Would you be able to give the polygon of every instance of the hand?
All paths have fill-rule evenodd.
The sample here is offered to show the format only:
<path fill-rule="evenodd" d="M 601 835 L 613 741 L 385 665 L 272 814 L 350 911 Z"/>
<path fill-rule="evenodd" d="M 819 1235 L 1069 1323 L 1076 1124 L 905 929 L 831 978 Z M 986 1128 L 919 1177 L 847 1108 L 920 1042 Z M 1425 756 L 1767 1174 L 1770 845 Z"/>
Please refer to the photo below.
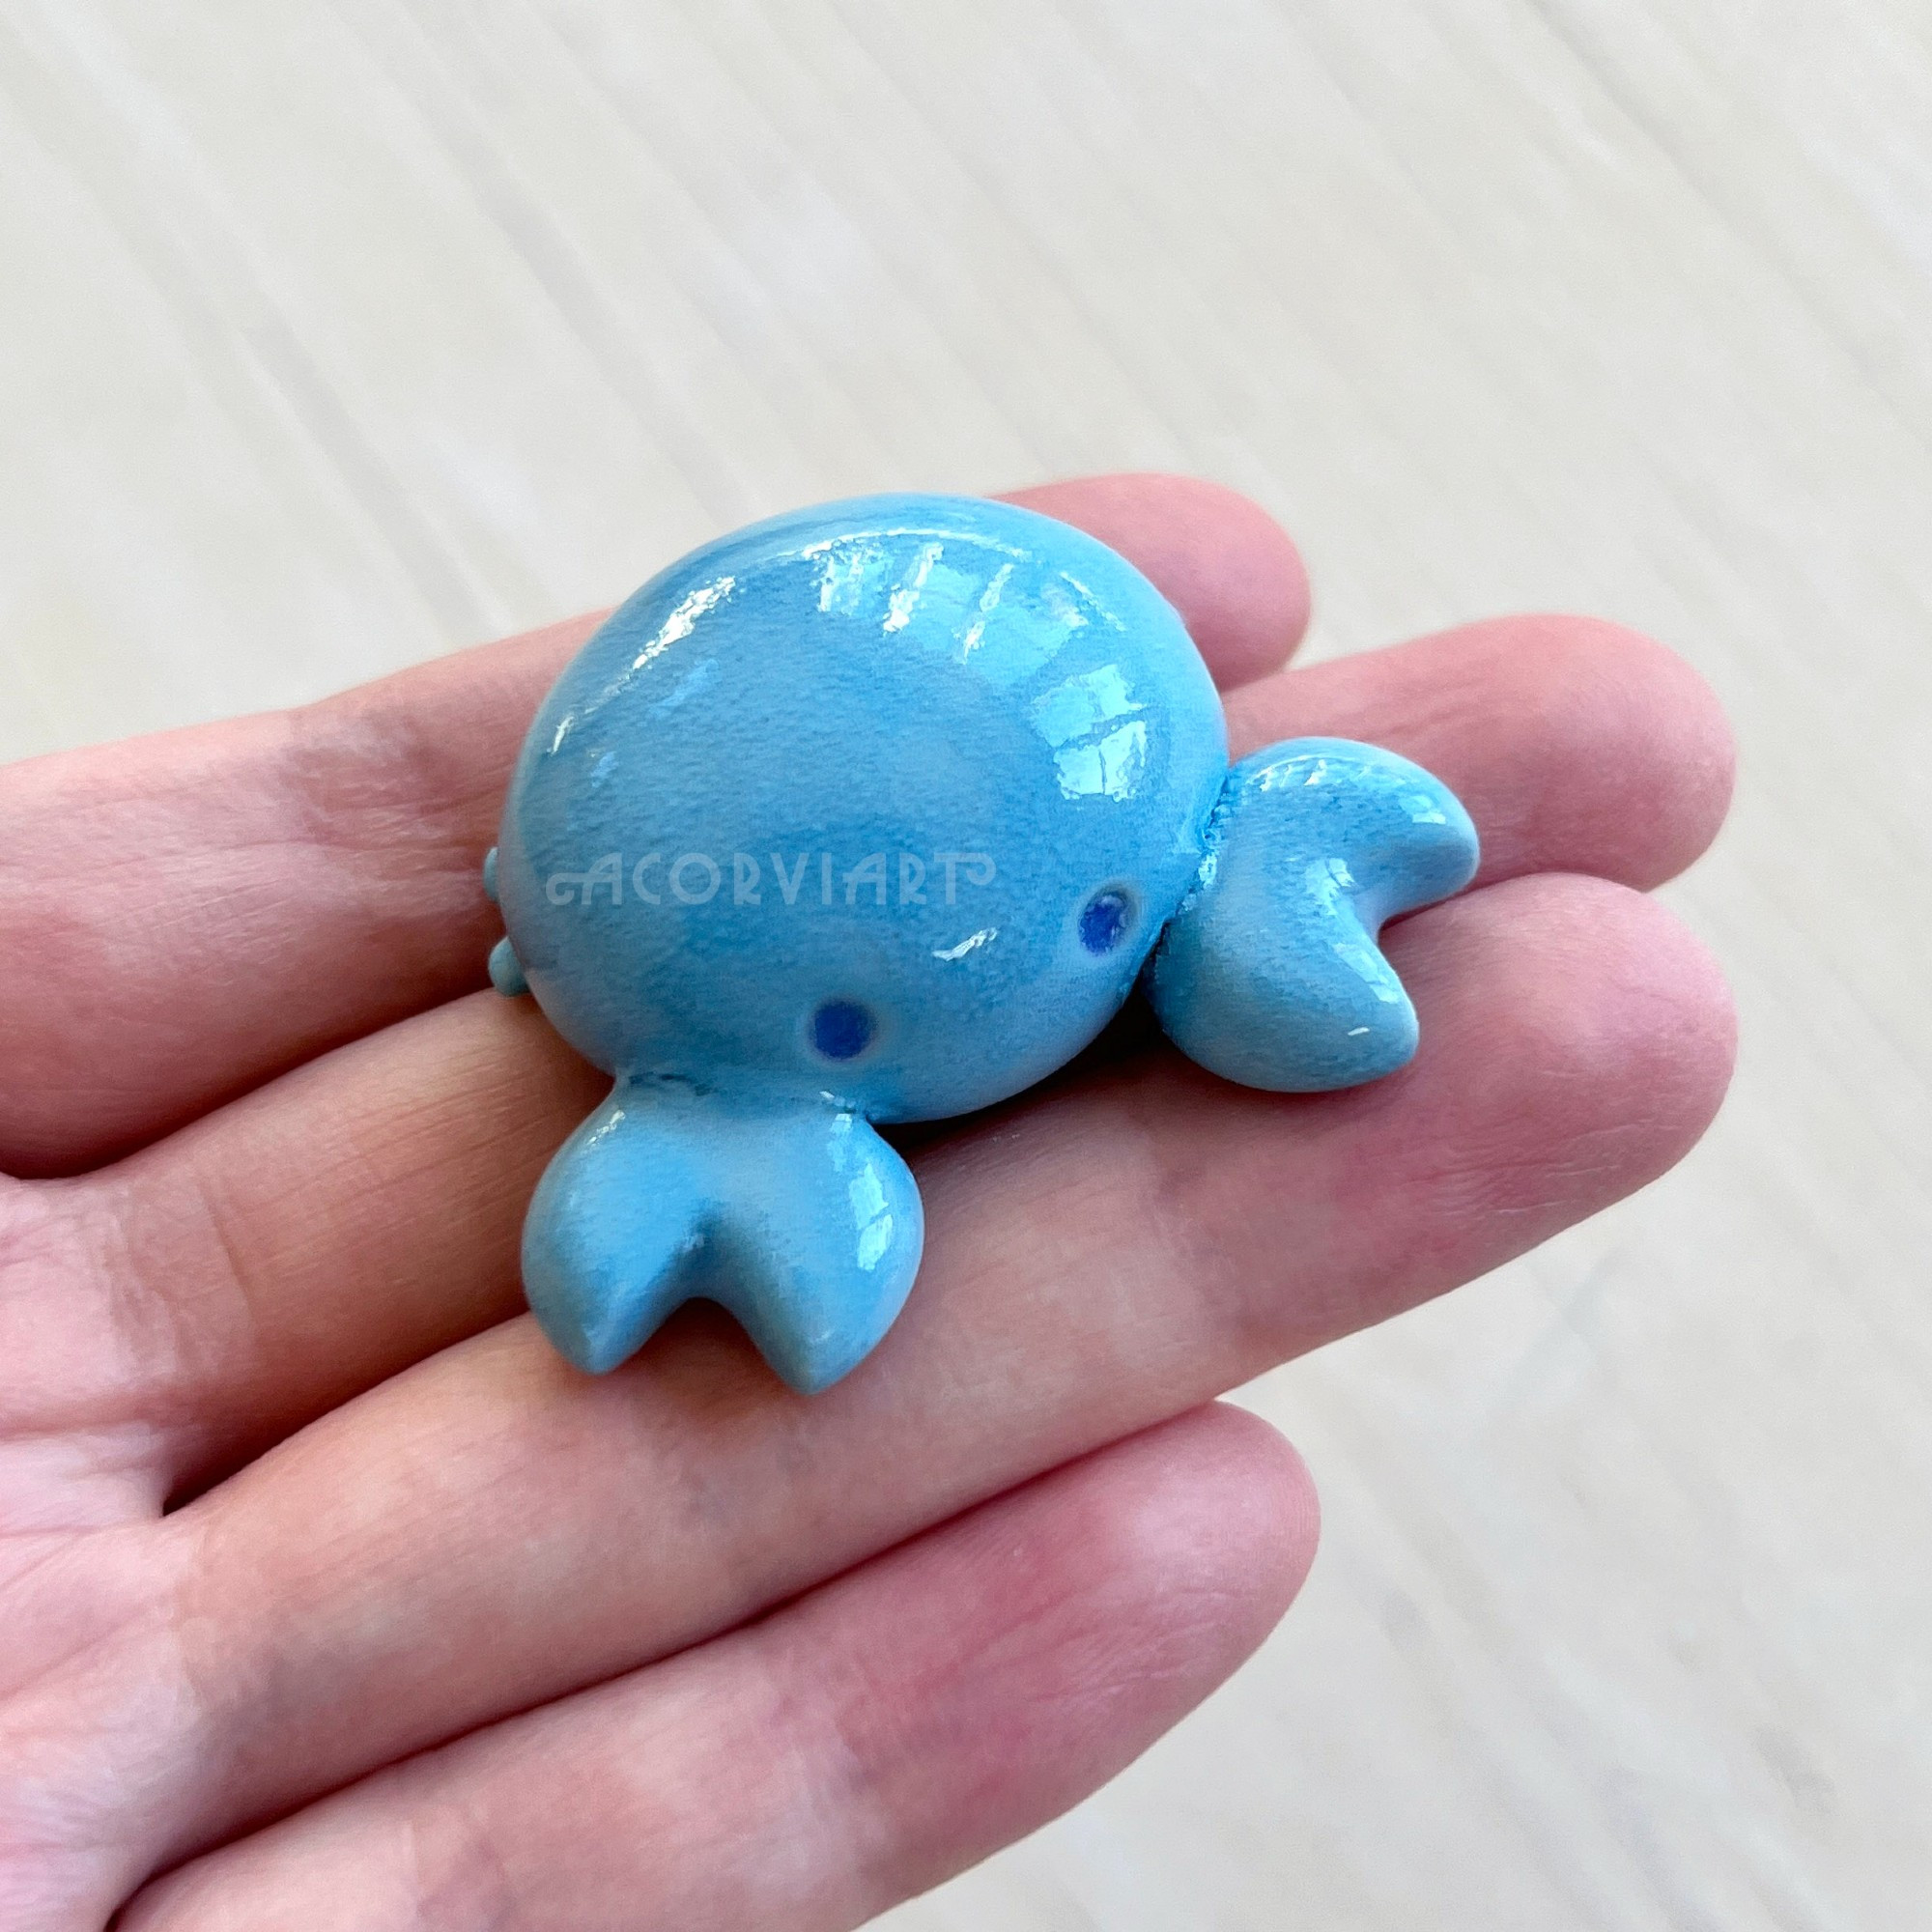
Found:
<path fill-rule="evenodd" d="M 927 1258 L 900 1325 L 849 1381 L 810 1402 L 785 1392 L 724 1318 L 690 1308 L 628 1368 L 598 1381 L 567 1369 L 520 1313 L 516 1235 L 536 1176 L 601 1090 L 530 1006 L 478 990 L 495 925 L 477 878 L 514 753 L 538 697 L 593 619 L 445 659 L 314 707 L 43 759 L 0 771 L 0 1924 L 23 1932 L 97 1927 L 126 1899 L 123 1932 L 847 1927 L 1036 1827 L 1117 1771 L 1229 1672 L 1284 1611 L 1313 1554 L 1316 1504 L 1293 1454 L 1259 1422 L 1211 1399 L 1266 1368 L 1485 1272 L 1663 1172 L 1709 1122 L 1730 1066 L 1729 1007 L 1713 965 L 1643 891 L 1686 866 L 1715 832 L 1729 790 L 1729 742 L 1708 692 L 1661 647 L 1589 619 L 1502 619 L 1301 672 L 1279 672 L 1307 611 L 1294 552 L 1254 506 L 1208 485 L 1125 476 L 1024 493 L 1132 555 L 1180 609 L 1227 694 L 1234 753 L 1307 732 L 1369 738 L 1426 763 L 1468 803 L 1486 845 L 1478 886 L 1387 935 L 1424 1025 L 1419 1059 L 1377 1087 L 1302 1099 L 1226 1087 L 1148 1038 L 1099 1053 L 996 1116 L 919 1138 Z"/>

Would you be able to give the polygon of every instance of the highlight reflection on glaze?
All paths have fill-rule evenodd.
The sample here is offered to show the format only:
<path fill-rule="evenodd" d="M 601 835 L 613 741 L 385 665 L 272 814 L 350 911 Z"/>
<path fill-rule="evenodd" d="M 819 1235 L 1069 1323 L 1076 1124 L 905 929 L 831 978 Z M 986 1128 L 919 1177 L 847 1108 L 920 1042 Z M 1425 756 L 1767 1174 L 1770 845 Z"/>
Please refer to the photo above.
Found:
<path fill-rule="evenodd" d="M 1458 889 L 1474 870 L 1476 837 L 1459 804 L 1434 778 L 1391 754 L 1332 740 L 1276 746 L 1229 772 L 1219 699 L 1178 617 L 1138 571 L 1091 537 L 1034 513 L 979 499 L 899 496 L 824 506 L 750 527 L 694 553 L 637 592 L 567 667 L 534 720 L 512 781 L 488 878 L 508 928 L 490 964 L 500 991 L 531 991 L 561 1035 L 616 1081 L 611 1099 L 557 1154 L 526 1221 L 524 1268 L 533 1310 L 560 1350 L 588 1370 L 612 1368 L 695 1294 L 724 1304 L 794 1387 L 823 1388 L 863 1359 L 896 1316 L 919 1263 L 923 1220 L 912 1176 L 871 1123 L 941 1118 L 986 1106 L 1033 1085 L 1091 1041 L 1142 978 L 1167 1033 L 1204 1065 L 1252 1085 L 1309 1090 L 1376 1077 L 1414 1051 L 1414 1014 L 1375 942 L 1382 919 Z"/>

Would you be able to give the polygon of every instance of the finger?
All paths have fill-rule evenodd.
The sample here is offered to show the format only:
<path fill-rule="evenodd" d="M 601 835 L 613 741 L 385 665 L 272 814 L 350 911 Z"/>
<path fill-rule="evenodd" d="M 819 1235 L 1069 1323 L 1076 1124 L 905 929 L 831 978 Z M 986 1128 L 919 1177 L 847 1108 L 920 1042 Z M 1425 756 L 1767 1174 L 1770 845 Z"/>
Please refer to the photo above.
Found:
<path fill-rule="evenodd" d="M 602 1096 L 598 1079 L 561 1048 L 533 1009 L 488 999 L 420 1018 L 320 1061 L 93 1182 L 73 1205 L 89 1209 L 72 1248 L 95 1253 L 100 1344 L 81 1362 L 47 1363 L 40 1383 L 85 1411 L 130 1390 L 156 1426 L 173 1481 L 196 1484 L 417 1358 L 521 1309 L 515 1240 L 525 1202 L 554 1147 Z M 1487 879 L 1531 869 L 1603 869 L 1634 884 L 1652 883 L 1707 836 L 1729 771 L 1721 723 L 1699 683 L 1658 647 L 1604 625 L 1511 620 L 1267 681 L 1240 696 L 1238 728 L 1350 729 L 1454 771 L 1483 831 Z M 0 1344 L 31 1361 L 51 1345 L 21 1304 L 16 1337 L 0 1303 Z"/>
<path fill-rule="evenodd" d="M 499 926 L 480 889 L 479 862 L 495 835 L 511 763 L 542 694 L 598 621 L 593 615 L 439 661 L 310 707 L 31 761 L 0 770 L 0 959 L 10 967 L 0 1016 L 0 1061 L 10 1071 L 0 1109 L 0 1169 L 22 1176 L 75 1172 L 154 1138 L 290 1065 L 483 983 L 483 962 Z M 1142 477 L 1054 485 L 1054 514 L 1105 526 L 1182 605 L 1203 614 L 1210 668 L 1225 647 L 1239 675 L 1253 674 L 1263 633 L 1290 641 L 1298 592 L 1264 516 L 1232 493 L 1181 479 Z M 1254 571 L 1238 585 L 1210 591 L 1208 573 L 1222 562 Z"/>
<path fill-rule="evenodd" d="M 302 1926 L 306 1932 L 480 1932 L 499 1926 L 802 1932 L 855 1925 L 1044 1823 L 1113 1776 L 1229 1674 L 1286 1610 L 1313 1559 L 1317 1518 L 1312 1487 L 1289 1446 L 1250 1415 L 1211 1406 L 1058 1471 L 868 1563 L 753 1627 L 386 1772 L 151 1887 L 121 1920 L 127 1932 Z"/>
<path fill-rule="evenodd" d="M 1224 691 L 1249 683 L 1284 665 L 1306 632 L 1310 609 L 1309 583 L 1302 561 L 1290 537 L 1258 504 L 1230 489 L 1199 479 L 1148 473 L 1132 473 L 1054 483 L 1012 493 L 1008 499 L 1077 526 L 1132 559 L 1175 606 Z"/>
<path fill-rule="evenodd" d="M 1510 877 L 1541 866 L 1587 872 L 1647 890 L 1681 871 L 1707 848 L 1723 821 L 1733 786 L 1734 750 L 1727 722 L 1713 692 L 1687 663 L 1662 646 L 1619 625 L 1586 617 L 1527 615 L 1491 620 L 1262 681 L 1231 696 L 1228 709 L 1233 756 L 1292 736 L 1324 735 L 1372 740 L 1415 760 L 1448 783 L 1471 812 L 1483 838 L 1482 881 Z"/>
<path fill-rule="evenodd" d="M 1423 1049 L 1408 1070 L 1367 1090 L 1302 1100 L 1230 1088 L 1158 1054 L 929 1150 L 919 1166 L 929 1230 L 924 1275 L 897 1329 L 847 1382 L 809 1402 L 785 1392 L 723 1319 L 690 1313 L 618 1375 L 593 1380 L 567 1369 L 523 1320 L 434 1357 L 324 1419 L 170 1520 L 198 1560 L 182 1625 L 205 1701 L 204 1785 L 171 1775 L 182 1831 L 197 1834 L 284 1807 L 369 1766 L 698 1639 L 977 1499 L 1492 1268 L 1667 1169 L 1710 1120 L 1728 1071 L 1729 1020 L 1720 980 L 1698 947 L 1652 901 L 1598 881 L 1545 875 L 1485 889 L 1406 922 L 1391 944 L 1423 1015 Z"/>

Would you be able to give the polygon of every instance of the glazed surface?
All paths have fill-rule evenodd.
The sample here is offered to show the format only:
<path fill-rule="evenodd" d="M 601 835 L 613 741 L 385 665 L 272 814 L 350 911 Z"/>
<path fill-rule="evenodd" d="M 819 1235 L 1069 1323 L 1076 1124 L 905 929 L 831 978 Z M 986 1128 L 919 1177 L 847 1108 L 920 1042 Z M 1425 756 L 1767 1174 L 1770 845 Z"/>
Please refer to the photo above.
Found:
<path fill-rule="evenodd" d="M 593 1063 L 617 1074 L 832 1099 L 880 1121 L 935 1118 L 983 1105 L 1032 1085 L 1081 1048 L 1122 1005 L 1164 922 L 1191 884 L 1227 762 L 1219 698 L 1179 618 L 1132 565 L 1076 529 L 1013 506 L 952 497 L 882 497 L 812 508 L 734 533 L 683 558 L 626 602 L 566 670 L 534 721 L 508 796 L 495 884 L 527 984 L 560 1032 Z"/>

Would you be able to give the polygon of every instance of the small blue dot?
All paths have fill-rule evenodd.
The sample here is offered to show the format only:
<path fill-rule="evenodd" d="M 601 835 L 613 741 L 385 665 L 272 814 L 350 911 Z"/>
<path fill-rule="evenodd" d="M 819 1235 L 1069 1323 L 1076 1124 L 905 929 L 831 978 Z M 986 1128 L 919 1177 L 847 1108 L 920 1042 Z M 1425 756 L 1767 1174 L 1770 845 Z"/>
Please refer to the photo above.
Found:
<path fill-rule="evenodd" d="M 1079 933 L 1082 945 L 1092 953 L 1102 954 L 1115 950 L 1125 936 L 1131 922 L 1131 905 L 1125 894 L 1117 890 L 1107 890 L 1096 895 L 1083 909 L 1079 923 Z"/>
<path fill-rule="evenodd" d="M 855 1058 L 864 1051 L 871 1039 L 874 1029 L 872 1017 L 866 1008 L 850 1001 L 835 1000 L 821 1005 L 811 1016 L 811 1037 L 814 1048 L 827 1059 L 844 1061 Z"/>

